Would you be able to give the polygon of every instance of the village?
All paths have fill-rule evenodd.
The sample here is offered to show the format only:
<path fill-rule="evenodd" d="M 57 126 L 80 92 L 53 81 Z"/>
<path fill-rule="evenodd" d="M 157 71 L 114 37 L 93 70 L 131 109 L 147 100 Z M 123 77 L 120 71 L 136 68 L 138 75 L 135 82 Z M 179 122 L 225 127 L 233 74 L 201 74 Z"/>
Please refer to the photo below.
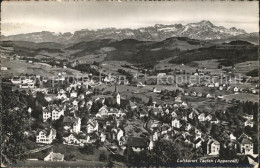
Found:
<path fill-rule="evenodd" d="M 241 101 L 234 99 L 225 99 L 225 96 L 240 94 L 258 95 L 258 86 L 247 88 L 239 87 L 232 83 L 231 73 L 227 73 L 223 76 L 205 73 L 215 80 L 208 82 L 203 78 L 205 74 L 203 70 L 196 70 L 187 76 L 195 76 L 195 82 L 186 81 L 177 85 L 176 79 L 169 78 L 172 73 L 158 73 L 154 76 L 144 73 L 145 69 L 140 69 L 140 77 L 128 70 L 127 75 L 132 74 L 130 81 L 125 75 L 102 74 L 101 78 L 94 78 L 92 74 L 86 74 L 88 80 L 79 77 L 71 81 L 72 76 L 68 76 L 65 72 L 61 71 L 52 79 L 37 75 L 20 75 L 6 80 L 11 87 L 13 92 L 24 92 L 35 100 L 41 97 L 41 101 L 36 101 L 36 104 L 32 103 L 26 108 L 30 116 L 30 129 L 25 133 L 29 140 L 35 143 L 35 147 L 42 147 L 47 146 L 49 153 L 45 153 L 45 157 L 38 157 L 38 154 L 31 153 L 29 159 L 34 160 L 53 161 L 78 160 L 77 155 L 67 155 L 54 146 L 72 146 L 85 149 L 92 145 L 96 146 L 99 151 L 99 161 L 107 160 L 107 155 L 120 155 L 129 162 L 129 150 L 137 154 L 144 151 L 153 152 L 154 148 L 158 148 L 158 142 L 167 141 L 179 144 L 188 151 L 193 151 L 197 155 L 190 158 L 213 159 L 223 158 L 226 152 L 234 152 L 237 159 L 246 156 L 249 163 L 253 164 L 257 157 L 257 136 L 252 132 L 257 126 L 257 115 L 251 110 L 245 111 Z M 198 102 L 203 104 L 213 103 L 222 108 L 206 110 L 197 106 Z M 180 74 L 187 75 L 180 70 L 173 70 L 174 75 Z M 8 68 L 1 67 L 1 71 L 8 71 Z M 137 95 L 148 95 L 145 99 Z M 96 70 L 96 65 L 89 67 Z M 172 84 L 166 83 L 170 79 Z M 175 85 L 173 89 L 168 85 Z M 67 69 L 64 65 L 61 69 Z M 226 82 L 220 80 L 225 78 Z M 14 59 L 19 59 L 16 55 Z M 199 77 L 203 81 L 198 81 Z M 237 81 L 242 81 L 238 77 Z"/>

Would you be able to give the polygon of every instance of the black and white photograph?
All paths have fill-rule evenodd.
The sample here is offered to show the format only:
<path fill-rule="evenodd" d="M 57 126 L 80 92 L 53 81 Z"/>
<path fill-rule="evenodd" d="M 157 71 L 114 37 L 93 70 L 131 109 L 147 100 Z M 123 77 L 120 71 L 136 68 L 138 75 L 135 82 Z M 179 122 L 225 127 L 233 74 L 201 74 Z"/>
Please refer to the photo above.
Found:
<path fill-rule="evenodd" d="M 259 45 L 259 1 L 144 1 L 104 0 L 73 1 L 69 0 L 41 1 L 14 1 L 1 2 L 1 38 L 0 42 L 1 70 L 1 123 L 1 167 L 79 167 L 95 168 L 112 167 L 254 167 L 258 167 L 259 150 L 258 139 L 259 68 L 258 53 Z"/>

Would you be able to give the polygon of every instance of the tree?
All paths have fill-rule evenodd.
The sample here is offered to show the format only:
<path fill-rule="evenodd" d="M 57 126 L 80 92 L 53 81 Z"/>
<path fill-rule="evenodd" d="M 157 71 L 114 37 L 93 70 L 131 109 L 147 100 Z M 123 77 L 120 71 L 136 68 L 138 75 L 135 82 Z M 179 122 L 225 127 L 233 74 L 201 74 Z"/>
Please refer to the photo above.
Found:
<path fill-rule="evenodd" d="M 29 115 L 26 109 L 20 109 L 16 110 L 12 109 L 4 109 L 1 115 L 2 119 L 1 125 L 2 129 L 2 142 L 1 147 L 2 151 L 1 160 L 2 158 L 2 163 L 16 163 L 17 160 L 23 160 L 26 158 L 25 151 L 25 141 L 26 137 L 24 135 L 25 130 L 26 132 L 26 127 L 28 127 L 28 123 Z"/>
<path fill-rule="evenodd" d="M 105 152 L 101 153 L 99 157 L 99 161 L 106 161 L 107 159 L 107 157 L 105 153 L 103 153 Z"/>
<path fill-rule="evenodd" d="M 74 154 L 68 154 L 70 155 L 66 155 L 64 158 L 64 160 L 69 161 L 76 161 L 76 158 Z"/>
<path fill-rule="evenodd" d="M 147 105 L 150 106 L 153 104 L 153 100 L 152 96 L 150 96 L 148 101 Z"/>
<path fill-rule="evenodd" d="M 219 158 L 222 159 L 228 159 L 226 160 L 230 159 L 234 159 L 235 155 L 236 157 L 236 153 L 237 153 L 235 148 L 234 145 L 230 145 L 226 147 L 222 146 L 224 145 L 222 143 L 220 146 L 219 154 Z"/>
<path fill-rule="evenodd" d="M 91 112 L 92 114 L 96 114 L 97 113 L 99 109 L 99 104 L 98 106 L 97 102 L 93 102 L 92 106 L 91 107 Z"/>

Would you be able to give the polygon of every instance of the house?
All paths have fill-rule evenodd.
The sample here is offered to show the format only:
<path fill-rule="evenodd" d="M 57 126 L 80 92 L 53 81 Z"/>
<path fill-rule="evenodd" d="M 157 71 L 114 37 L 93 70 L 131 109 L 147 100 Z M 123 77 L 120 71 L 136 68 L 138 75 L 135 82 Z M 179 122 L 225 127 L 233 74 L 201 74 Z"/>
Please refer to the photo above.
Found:
<path fill-rule="evenodd" d="M 214 84 L 216 88 L 217 88 L 221 85 L 217 82 Z"/>
<path fill-rule="evenodd" d="M 102 132 L 100 135 L 100 140 L 101 142 L 105 142 L 107 137 L 107 134 L 106 134 Z"/>
<path fill-rule="evenodd" d="M 11 80 L 12 84 L 21 84 L 21 78 L 19 77 L 13 77 Z"/>
<path fill-rule="evenodd" d="M 172 127 L 179 128 L 181 127 L 180 119 L 179 121 L 176 117 L 173 121 L 172 119 Z"/>
<path fill-rule="evenodd" d="M 199 138 L 195 140 L 193 146 L 196 148 L 198 148 L 202 146 L 202 140 L 203 139 Z"/>
<path fill-rule="evenodd" d="M 201 92 L 200 91 L 197 95 L 197 97 L 202 97 L 203 96 Z"/>
<path fill-rule="evenodd" d="M 21 84 L 20 83 L 19 88 L 24 89 L 28 89 L 29 88 L 28 84 Z"/>
<path fill-rule="evenodd" d="M 175 102 L 177 102 L 182 103 L 182 100 L 180 96 L 176 96 L 178 97 L 175 97 Z"/>
<path fill-rule="evenodd" d="M 209 89 L 210 88 L 214 88 L 216 86 L 213 84 L 208 84 Z"/>
<path fill-rule="evenodd" d="M 64 93 L 59 93 L 56 98 L 59 99 L 66 99 L 67 97 L 68 96 Z"/>
<path fill-rule="evenodd" d="M 92 106 L 93 103 L 90 99 L 86 104 L 87 108 L 90 110 Z"/>
<path fill-rule="evenodd" d="M 137 87 L 144 87 L 145 86 L 142 82 L 138 82 L 137 85 Z"/>
<path fill-rule="evenodd" d="M 89 119 L 87 123 L 87 133 L 90 134 L 96 131 L 98 131 L 99 127 L 99 125 L 97 121 L 92 119 Z"/>
<path fill-rule="evenodd" d="M 126 115 L 127 114 L 121 111 L 123 110 L 119 110 L 112 108 L 111 108 L 107 114 L 109 115 L 107 116 L 112 116 L 121 117 Z"/>
<path fill-rule="evenodd" d="M 215 115 L 212 115 L 212 118 L 210 122 L 216 124 L 220 123 L 219 122 L 219 121 Z"/>
<path fill-rule="evenodd" d="M 253 127 L 254 126 L 254 122 L 250 120 L 248 120 L 244 122 L 244 126 L 247 127 L 245 126 Z"/>
<path fill-rule="evenodd" d="M 140 118 L 148 117 L 148 113 L 145 111 L 141 111 L 140 114 Z"/>
<path fill-rule="evenodd" d="M 46 122 L 48 118 L 51 118 L 51 114 L 52 114 L 49 110 L 48 108 L 44 108 L 42 112 L 43 114 L 43 122 Z"/>
<path fill-rule="evenodd" d="M 258 90 L 254 89 L 253 89 L 250 91 L 254 94 L 257 94 L 258 92 Z"/>
<path fill-rule="evenodd" d="M 212 95 L 208 93 L 206 96 L 206 98 L 213 98 L 213 96 Z"/>
<path fill-rule="evenodd" d="M 157 120 L 149 120 L 149 122 L 147 124 L 147 128 L 151 128 L 149 129 L 152 130 L 152 131 L 157 129 L 161 126 L 161 122 Z"/>
<path fill-rule="evenodd" d="M 155 93 L 161 93 L 161 90 L 157 90 L 154 86 L 153 91 Z"/>
<path fill-rule="evenodd" d="M 208 140 L 207 145 L 207 154 L 210 155 L 219 155 L 220 145 L 220 143 L 214 139 L 213 140 L 212 138 Z"/>
<path fill-rule="evenodd" d="M 232 133 L 228 136 L 230 137 L 230 141 L 235 141 L 236 139 L 236 138 Z"/>
<path fill-rule="evenodd" d="M 52 128 L 48 130 L 44 130 L 40 131 L 36 137 L 36 142 L 38 143 L 51 144 L 56 137 L 56 130 Z"/>
<path fill-rule="evenodd" d="M 151 140 L 150 140 L 148 149 L 151 150 L 152 150 L 154 146 L 154 142 Z"/>
<path fill-rule="evenodd" d="M 5 71 L 9 69 L 6 67 L 1 67 L 1 71 Z"/>
<path fill-rule="evenodd" d="M 188 118 L 193 119 L 195 116 L 195 112 L 192 111 L 188 116 Z"/>
<path fill-rule="evenodd" d="M 76 98 L 77 97 L 77 93 L 74 89 L 72 92 L 71 90 L 70 97 L 72 98 Z"/>
<path fill-rule="evenodd" d="M 78 105 L 78 101 L 76 100 L 75 99 L 72 103 L 73 106 L 77 107 Z"/>
<path fill-rule="evenodd" d="M 26 84 L 30 83 L 34 83 L 34 80 L 32 78 L 28 77 L 22 77 L 21 75 L 21 83 Z"/>
<path fill-rule="evenodd" d="M 246 119 L 249 120 L 253 120 L 253 115 L 246 115 L 242 117 Z"/>
<path fill-rule="evenodd" d="M 251 154 L 252 156 L 253 152 L 253 143 L 251 138 L 245 134 L 243 133 L 238 139 L 238 144 L 240 153 L 243 154 Z"/>
<path fill-rule="evenodd" d="M 189 107 L 188 106 L 187 102 L 183 101 L 181 104 L 181 106 L 185 107 Z"/>
<path fill-rule="evenodd" d="M 63 138 L 63 143 L 66 144 L 78 144 L 81 142 L 72 134 L 68 135 L 70 136 L 64 137 Z"/>
<path fill-rule="evenodd" d="M 45 157 L 44 160 L 45 161 L 56 161 L 54 162 L 64 161 L 64 155 L 60 153 L 49 152 L 51 153 Z"/>
<path fill-rule="evenodd" d="M 236 92 L 240 91 L 238 90 L 240 89 L 236 86 L 237 87 L 234 87 L 233 91 Z"/>
<path fill-rule="evenodd" d="M 125 136 L 124 135 L 124 131 L 122 129 L 118 129 L 120 130 L 117 132 L 117 141 L 120 141 L 121 137 Z"/>
<path fill-rule="evenodd" d="M 101 107 L 96 115 L 96 117 L 98 117 L 107 116 L 108 114 L 108 110 L 106 105 L 105 105 Z"/>
<path fill-rule="evenodd" d="M 192 128 L 192 126 L 189 122 L 186 126 L 185 130 L 188 131 Z"/>
<path fill-rule="evenodd" d="M 129 105 L 131 108 L 132 109 L 136 109 L 137 107 L 137 105 L 133 102 L 130 100 L 129 101 Z"/>
<path fill-rule="evenodd" d="M 127 146 L 132 148 L 134 152 L 139 152 L 143 150 L 148 148 L 150 141 L 149 139 L 141 137 L 128 137 L 126 141 L 126 146 Z"/>
<path fill-rule="evenodd" d="M 161 127 L 161 135 L 166 134 L 167 134 L 168 131 L 170 127 L 168 124 L 163 124 Z"/>
<path fill-rule="evenodd" d="M 211 121 L 213 117 L 211 117 L 213 116 L 209 114 L 205 119 L 205 120 L 210 121 Z"/>
<path fill-rule="evenodd" d="M 205 121 L 206 120 L 205 115 L 205 113 L 201 113 L 198 117 L 198 120 L 201 121 Z"/>
<path fill-rule="evenodd" d="M 53 109 L 52 112 L 52 120 L 57 120 L 62 116 L 64 116 L 64 110 L 62 110 L 64 109 L 60 110 L 56 108 L 57 109 Z"/>
<path fill-rule="evenodd" d="M 157 131 L 153 133 L 152 138 L 153 141 L 157 141 L 159 137 L 159 133 Z"/>
<path fill-rule="evenodd" d="M 73 127 L 72 132 L 75 133 L 79 133 L 81 128 L 81 119 L 78 117 L 76 117 L 76 119 L 74 123 L 73 122 Z"/>
<path fill-rule="evenodd" d="M 172 118 L 176 118 L 177 116 L 176 112 L 174 110 L 171 114 Z"/>
<path fill-rule="evenodd" d="M 199 130 L 195 128 L 195 139 L 202 138 L 202 132 Z"/>

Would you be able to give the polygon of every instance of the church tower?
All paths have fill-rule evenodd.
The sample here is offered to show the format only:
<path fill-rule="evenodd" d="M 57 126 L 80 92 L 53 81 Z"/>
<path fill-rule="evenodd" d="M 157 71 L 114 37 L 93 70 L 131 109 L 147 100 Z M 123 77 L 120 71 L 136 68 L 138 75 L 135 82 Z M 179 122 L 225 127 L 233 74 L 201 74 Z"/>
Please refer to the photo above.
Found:
<path fill-rule="evenodd" d="M 119 106 L 120 105 L 120 101 L 121 97 L 120 99 L 120 95 L 121 94 L 117 93 L 116 98 L 116 102 Z"/>
<path fill-rule="evenodd" d="M 115 87 L 114 96 L 116 100 L 116 102 L 119 106 L 120 105 L 120 101 L 121 97 L 118 91 L 117 84 L 117 80 L 116 78 Z"/>

